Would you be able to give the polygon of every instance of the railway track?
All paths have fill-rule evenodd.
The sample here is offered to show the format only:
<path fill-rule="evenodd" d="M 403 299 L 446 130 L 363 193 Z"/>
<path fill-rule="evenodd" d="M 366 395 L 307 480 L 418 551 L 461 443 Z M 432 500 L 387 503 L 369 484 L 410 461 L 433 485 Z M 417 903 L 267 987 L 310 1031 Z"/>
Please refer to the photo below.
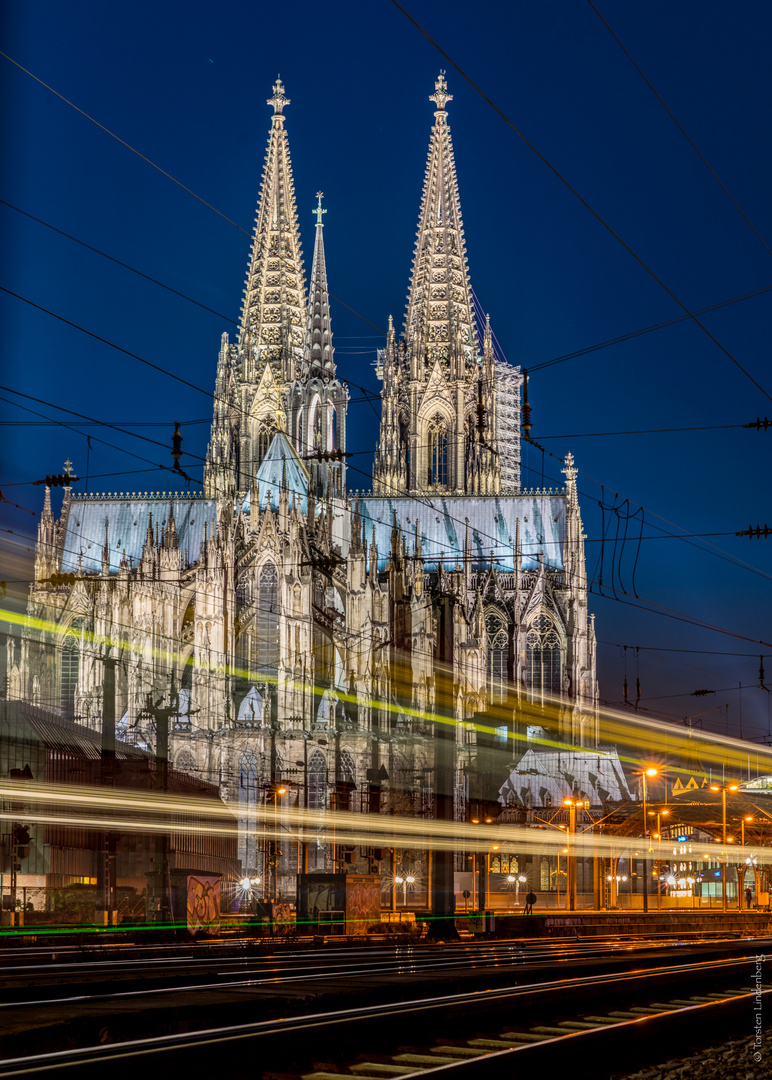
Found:
<path fill-rule="evenodd" d="M 329 1080 L 343 1075 L 365 1077 L 430 1075 L 434 1077 L 500 1076 L 502 1068 L 569 1067 L 571 1077 L 598 1077 L 651 1059 L 685 1053 L 704 1042 L 707 1033 L 720 1040 L 740 1027 L 752 1039 L 757 953 L 749 952 L 741 957 L 507 986 L 494 990 L 459 993 L 358 1008 L 335 1009 L 303 1016 L 206 1028 L 196 1031 L 0 1061 L 0 1076 L 36 1076 L 54 1072 L 59 1077 L 96 1075 L 96 1068 L 153 1070 L 152 1074 L 184 1068 L 214 1070 L 227 1061 L 229 1069 L 249 1068 L 249 1075 L 270 1080 Z M 761 998 L 772 995 L 772 982 L 762 982 Z M 616 1062 L 616 1068 L 599 1071 L 599 1062 Z"/>
<path fill-rule="evenodd" d="M 415 979 L 441 973 L 503 975 L 518 968 L 554 967 L 593 963 L 632 963 L 639 953 L 652 955 L 662 950 L 686 950 L 720 956 L 745 946 L 734 938 L 716 938 L 687 942 L 679 938 L 614 939 L 574 943 L 503 941 L 447 946 L 419 946 L 355 949 L 333 954 L 317 949 L 276 956 L 252 956 L 246 950 L 240 955 L 196 954 L 119 956 L 57 960 L 15 953 L 12 957 L 0 955 L 0 1012 L 18 1007 L 52 1005 L 65 1000 L 91 1000 L 135 996 L 151 992 L 166 993 L 270 985 L 278 992 L 280 985 L 324 983 L 329 990 L 333 980 L 372 979 L 392 975 Z"/>

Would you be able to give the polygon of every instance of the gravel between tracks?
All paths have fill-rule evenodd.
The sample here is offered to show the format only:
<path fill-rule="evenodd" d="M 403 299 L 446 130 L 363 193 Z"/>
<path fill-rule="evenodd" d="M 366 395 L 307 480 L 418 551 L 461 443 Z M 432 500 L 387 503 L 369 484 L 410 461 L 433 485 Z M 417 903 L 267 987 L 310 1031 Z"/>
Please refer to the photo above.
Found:
<path fill-rule="evenodd" d="M 630 1073 L 613 1073 L 609 1080 L 673 1080 L 677 1078 L 707 1080 L 767 1080 L 772 1074 L 772 1027 L 767 1026 L 762 1036 L 760 1045 L 755 1045 L 755 1037 L 752 1029 L 746 1038 L 732 1040 L 682 1059 L 672 1059 L 665 1063 Z"/>

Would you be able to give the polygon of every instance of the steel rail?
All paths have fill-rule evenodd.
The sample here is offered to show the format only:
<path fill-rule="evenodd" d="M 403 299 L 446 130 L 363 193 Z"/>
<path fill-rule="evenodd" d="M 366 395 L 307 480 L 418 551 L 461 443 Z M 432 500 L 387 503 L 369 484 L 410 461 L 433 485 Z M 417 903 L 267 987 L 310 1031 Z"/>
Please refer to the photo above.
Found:
<path fill-rule="evenodd" d="M 221 1060 L 222 1052 L 242 1053 L 281 1056 L 289 1042 L 296 1047 L 301 1036 L 341 1041 L 341 1028 L 346 1027 L 349 1042 L 390 1037 L 409 1020 L 425 1031 L 434 1018 L 450 1012 L 476 1024 L 481 1013 L 490 1018 L 492 1013 L 506 1007 L 509 1017 L 519 1004 L 553 1006 L 561 1001 L 579 998 L 585 1009 L 592 996 L 606 992 L 644 994 L 670 983 L 726 977 L 747 969 L 757 956 L 751 953 L 742 957 L 520 985 L 485 991 L 474 991 L 380 1005 L 333 1010 L 274 1021 L 259 1021 L 99 1046 L 10 1059 L 0 1062 L 0 1076 L 33 1076 L 55 1071 L 58 1076 L 83 1076 L 83 1069 L 122 1062 L 139 1066 L 152 1055 L 161 1054 L 166 1061 L 157 1062 L 161 1067 L 187 1065 L 200 1068 L 205 1060 Z M 488 1058 L 478 1058 L 478 1067 Z"/>

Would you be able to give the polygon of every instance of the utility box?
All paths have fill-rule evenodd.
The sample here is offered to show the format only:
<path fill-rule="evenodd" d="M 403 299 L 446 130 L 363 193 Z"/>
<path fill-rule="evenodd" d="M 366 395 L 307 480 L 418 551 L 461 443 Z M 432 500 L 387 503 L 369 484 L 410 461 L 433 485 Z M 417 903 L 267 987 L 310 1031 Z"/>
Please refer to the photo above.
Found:
<path fill-rule="evenodd" d="M 380 927 L 381 885 L 380 876 L 375 874 L 325 873 L 301 874 L 298 879 L 297 910 L 298 932 L 344 933 L 348 935 L 366 935 L 372 926 Z"/>

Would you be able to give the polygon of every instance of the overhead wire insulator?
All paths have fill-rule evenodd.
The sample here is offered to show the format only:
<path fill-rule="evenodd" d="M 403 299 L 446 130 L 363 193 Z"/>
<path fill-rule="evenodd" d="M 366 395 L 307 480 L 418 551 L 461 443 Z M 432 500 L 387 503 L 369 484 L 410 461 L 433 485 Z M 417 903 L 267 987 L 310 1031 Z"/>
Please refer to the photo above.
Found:
<path fill-rule="evenodd" d="M 530 441 L 530 432 L 532 428 L 531 415 L 531 408 L 528 399 L 528 384 L 529 378 L 527 370 L 523 370 L 523 388 L 524 394 L 523 398 L 522 411 L 521 426 L 524 437 Z"/>
<path fill-rule="evenodd" d="M 772 528 L 766 525 L 763 526 L 757 525 L 755 529 L 752 525 L 746 530 L 744 530 L 735 534 L 737 536 L 747 536 L 751 538 L 767 538 L 772 532 Z"/>
<path fill-rule="evenodd" d="M 69 474 L 55 474 L 53 475 L 47 475 L 44 479 L 33 482 L 35 486 L 45 485 L 49 487 L 69 487 L 71 483 L 75 482 L 79 479 L 77 476 Z"/>
<path fill-rule="evenodd" d="M 183 439 L 180 431 L 180 427 L 179 423 L 175 421 L 175 429 L 171 438 L 172 446 L 172 455 L 174 462 L 174 467 L 175 471 L 181 472 L 180 461 L 182 453 L 181 446 Z"/>
<path fill-rule="evenodd" d="M 710 695 L 715 695 L 716 691 L 704 688 L 702 689 L 698 689 L 692 692 L 691 696 L 702 697 Z"/>
<path fill-rule="evenodd" d="M 772 421 L 765 416 L 763 419 L 757 417 L 756 421 L 743 424 L 743 428 L 756 428 L 757 431 L 764 430 L 766 431 L 772 425 Z"/>

